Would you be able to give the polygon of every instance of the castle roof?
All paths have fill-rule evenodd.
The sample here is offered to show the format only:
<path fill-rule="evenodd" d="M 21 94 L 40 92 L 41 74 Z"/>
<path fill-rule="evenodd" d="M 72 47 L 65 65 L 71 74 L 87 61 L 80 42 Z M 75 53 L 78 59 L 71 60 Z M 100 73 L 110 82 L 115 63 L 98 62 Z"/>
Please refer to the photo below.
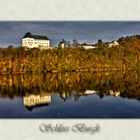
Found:
<path fill-rule="evenodd" d="M 43 107 L 46 106 L 47 106 L 51 103 L 43 103 L 45 104 L 40 104 L 32 106 L 26 106 L 25 104 L 25 108 L 29 111 L 31 111 L 35 108 Z"/>
<path fill-rule="evenodd" d="M 33 35 L 29 32 L 27 32 L 24 36 L 23 38 L 31 38 L 43 40 L 49 40 L 47 36 L 37 35 Z"/>

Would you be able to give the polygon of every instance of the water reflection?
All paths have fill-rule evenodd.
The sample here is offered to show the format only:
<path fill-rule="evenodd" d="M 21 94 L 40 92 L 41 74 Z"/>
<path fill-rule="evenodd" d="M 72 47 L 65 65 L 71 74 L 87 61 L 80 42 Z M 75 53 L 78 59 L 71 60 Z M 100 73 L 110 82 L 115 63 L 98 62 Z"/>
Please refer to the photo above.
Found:
<path fill-rule="evenodd" d="M 25 105 L 28 110 L 33 110 L 31 109 L 35 106 L 38 106 L 47 105 L 51 103 L 51 95 L 27 95 L 29 96 L 25 96 L 23 97 L 23 101 L 24 107 Z"/>
<path fill-rule="evenodd" d="M 48 73 L 43 75 L 43 74 L 37 75 L 39 74 L 15 75 L 0 75 L 0 95 L 1 99 L 9 98 L 13 100 L 13 99 L 18 98 L 22 98 L 23 102 L 23 104 L 26 108 L 28 111 L 32 111 L 33 109 L 37 107 L 48 106 L 52 103 L 52 97 L 56 95 L 57 96 L 61 98 L 62 100 L 66 101 L 71 98 L 72 98 L 76 101 L 78 101 L 80 97 L 83 97 L 91 95 L 95 95 L 99 97 L 101 99 L 108 96 L 119 97 L 123 98 L 139 100 L 140 98 L 140 73 L 135 71 L 132 71 L 124 73 L 123 71 L 119 71 L 115 72 L 103 72 L 97 73 L 99 72 L 89 73 L 62 73 L 56 74 Z"/>
<path fill-rule="evenodd" d="M 26 108 L 30 111 L 33 111 L 31 110 L 35 107 L 40 107 L 45 105 L 49 105 L 51 103 L 52 99 L 52 96 L 55 94 L 49 93 L 43 93 L 45 94 L 40 93 L 39 95 L 34 95 L 34 94 L 23 96 L 23 103 Z M 75 100 L 79 100 L 78 99 L 77 97 L 89 95 L 96 94 L 98 95 L 99 94 L 100 96 L 99 91 L 91 90 L 86 90 L 82 93 L 80 94 L 76 93 L 71 95 L 73 96 Z M 61 94 L 58 93 L 57 95 L 62 99 L 65 101 L 70 97 L 64 92 Z M 108 95 L 114 96 L 118 97 L 116 96 L 120 96 L 120 92 L 116 91 L 114 91 L 110 90 Z"/>

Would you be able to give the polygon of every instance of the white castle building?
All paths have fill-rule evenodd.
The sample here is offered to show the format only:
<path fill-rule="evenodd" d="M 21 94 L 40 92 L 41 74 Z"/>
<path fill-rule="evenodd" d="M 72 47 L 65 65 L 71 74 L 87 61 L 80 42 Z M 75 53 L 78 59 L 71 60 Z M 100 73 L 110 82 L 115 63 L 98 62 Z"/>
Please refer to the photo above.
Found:
<path fill-rule="evenodd" d="M 47 49 L 51 49 L 50 45 L 50 41 L 47 36 L 33 35 L 29 32 L 27 33 L 26 33 L 22 39 L 22 47 L 33 48 Z"/>

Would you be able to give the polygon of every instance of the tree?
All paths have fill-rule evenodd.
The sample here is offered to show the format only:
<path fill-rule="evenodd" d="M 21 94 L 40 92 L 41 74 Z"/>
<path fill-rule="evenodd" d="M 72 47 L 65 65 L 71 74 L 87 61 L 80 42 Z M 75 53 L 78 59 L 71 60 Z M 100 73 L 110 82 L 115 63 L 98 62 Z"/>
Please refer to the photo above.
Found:
<path fill-rule="evenodd" d="M 73 47 L 78 47 L 79 45 L 78 41 L 75 39 L 73 41 Z"/>
<path fill-rule="evenodd" d="M 104 42 L 100 39 L 99 39 L 97 44 L 100 45 L 104 44 L 102 43 Z"/>

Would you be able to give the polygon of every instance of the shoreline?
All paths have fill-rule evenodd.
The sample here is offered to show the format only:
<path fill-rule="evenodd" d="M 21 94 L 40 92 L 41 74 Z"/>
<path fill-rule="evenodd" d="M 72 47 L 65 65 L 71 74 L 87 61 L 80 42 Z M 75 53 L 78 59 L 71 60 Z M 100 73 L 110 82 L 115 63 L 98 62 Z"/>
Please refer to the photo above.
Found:
<path fill-rule="evenodd" d="M 42 74 L 53 73 L 51 74 L 58 73 L 78 73 L 89 72 L 93 73 L 91 72 L 112 72 L 113 70 L 113 72 L 117 71 L 121 71 L 125 72 L 130 71 L 139 71 L 140 69 L 139 68 L 135 69 L 137 68 L 122 69 L 117 69 L 113 68 L 115 69 L 100 69 L 86 70 L 69 70 L 59 71 L 55 70 L 49 71 L 45 70 L 47 71 L 35 72 L 31 72 L 33 71 L 27 72 L 29 71 L 25 72 L 5 72 L 1 73 L 0 71 L 0 75 L 11 75 L 26 74 Z"/>

